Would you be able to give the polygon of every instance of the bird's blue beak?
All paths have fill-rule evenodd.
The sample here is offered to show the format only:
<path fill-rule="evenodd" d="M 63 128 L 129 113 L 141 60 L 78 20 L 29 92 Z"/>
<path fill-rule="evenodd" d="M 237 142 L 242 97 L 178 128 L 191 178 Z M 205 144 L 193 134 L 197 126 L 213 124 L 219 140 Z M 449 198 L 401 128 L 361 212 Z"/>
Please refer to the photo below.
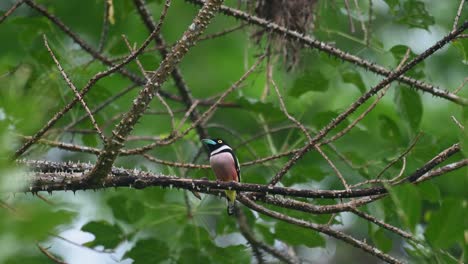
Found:
<path fill-rule="evenodd" d="M 202 139 L 202 142 L 207 145 L 216 145 L 216 142 L 210 139 Z"/>

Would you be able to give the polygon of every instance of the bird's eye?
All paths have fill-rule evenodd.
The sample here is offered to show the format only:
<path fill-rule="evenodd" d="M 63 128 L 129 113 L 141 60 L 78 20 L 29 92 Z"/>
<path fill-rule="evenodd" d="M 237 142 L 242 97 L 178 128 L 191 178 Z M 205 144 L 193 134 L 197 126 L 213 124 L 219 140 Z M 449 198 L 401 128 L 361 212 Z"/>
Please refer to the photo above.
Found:
<path fill-rule="evenodd" d="M 217 142 L 221 144 L 222 142 L 222 140 L 218 140 Z"/>

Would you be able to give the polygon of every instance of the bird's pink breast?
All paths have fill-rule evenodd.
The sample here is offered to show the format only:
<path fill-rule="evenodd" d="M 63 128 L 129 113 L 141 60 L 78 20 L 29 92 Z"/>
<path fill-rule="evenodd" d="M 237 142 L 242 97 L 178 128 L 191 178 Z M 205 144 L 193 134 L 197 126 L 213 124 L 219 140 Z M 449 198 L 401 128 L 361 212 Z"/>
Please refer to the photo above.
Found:
<path fill-rule="evenodd" d="M 221 181 L 238 181 L 237 176 L 237 172 L 235 166 L 235 162 L 232 155 L 230 153 L 226 152 L 221 152 L 223 153 L 220 153 L 210 157 L 210 164 L 215 174 L 217 179 Z"/>

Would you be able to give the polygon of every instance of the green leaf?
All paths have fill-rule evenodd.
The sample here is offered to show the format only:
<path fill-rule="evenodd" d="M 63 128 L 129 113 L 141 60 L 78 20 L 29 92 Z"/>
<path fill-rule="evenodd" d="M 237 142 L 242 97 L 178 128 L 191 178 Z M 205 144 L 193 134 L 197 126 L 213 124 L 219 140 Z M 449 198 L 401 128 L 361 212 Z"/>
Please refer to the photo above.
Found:
<path fill-rule="evenodd" d="M 342 73 L 342 77 L 344 82 L 353 84 L 358 88 L 361 93 L 365 93 L 366 89 L 365 85 L 361 76 L 358 71 L 353 71 L 349 70 Z"/>
<path fill-rule="evenodd" d="M 292 245 L 304 245 L 308 247 L 323 247 L 325 244 L 325 239 L 317 232 L 313 230 L 306 229 L 295 226 L 282 222 L 278 222 L 275 226 L 275 232 L 277 239 L 281 240 L 286 243 Z"/>
<path fill-rule="evenodd" d="M 410 27 L 422 28 L 428 30 L 428 27 L 434 24 L 435 20 L 426 9 L 424 2 L 416 0 L 411 0 L 401 1 L 397 4 L 396 0 L 391 1 L 387 0 L 386 3 L 390 6 L 390 11 L 395 17 L 398 23 L 407 25 Z"/>
<path fill-rule="evenodd" d="M 268 119 L 270 120 L 272 116 L 273 117 L 277 119 L 282 119 L 284 115 L 279 108 L 272 103 L 270 102 L 261 102 L 259 99 L 242 96 L 243 97 L 239 97 L 236 101 L 241 107 L 249 110 L 250 111 L 263 114 L 270 118 Z"/>
<path fill-rule="evenodd" d="M 180 254 L 177 263 L 183 264 L 200 263 L 210 263 L 211 261 L 209 257 L 202 251 L 200 249 L 194 248 L 184 248 Z"/>
<path fill-rule="evenodd" d="M 57 226 L 69 222 L 75 214 L 73 212 L 62 210 L 53 212 L 52 209 L 41 204 L 34 203 L 18 207 L 28 217 L 21 217 L 21 215 L 13 215 L 10 217 L 1 217 L 0 222 L 0 226 L 4 226 L 6 230 L 15 232 L 21 239 L 36 240 L 40 240 L 49 236 L 49 232 L 53 231 Z"/>
<path fill-rule="evenodd" d="M 395 121 L 389 117 L 385 115 L 379 115 L 379 121 L 380 133 L 381 137 L 385 139 L 390 142 L 394 143 L 401 142 L 402 138 L 400 131 Z"/>
<path fill-rule="evenodd" d="M 417 134 L 422 118 L 423 110 L 422 101 L 420 95 L 415 91 L 411 89 L 400 87 L 398 87 L 395 92 L 395 96 L 394 100 L 397 107 L 397 111 L 408 124 L 413 134 Z"/>
<path fill-rule="evenodd" d="M 117 219 L 124 221 L 128 223 L 134 223 L 141 219 L 144 215 L 144 207 L 141 201 L 136 200 L 123 195 L 120 195 L 109 198 L 107 202 L 111 208 L 114 215 Z"/>
<path fill-rule="evenodd" d="M 464 38 L 460 39 L 457 39 L 452 42 L 453 45 L 459 50 L 461 57 L 462 58 L 463 58 L 462 62 L 467 65 L 468 65 L 468 39 Z"/>
<path fill-rule="evenodd" d="M 294 97 L 298 97 L 305 93 L 310 91 L 323 92 L 327 90 L 329 81 L 321 72 L 317 70 L 308 71 L 294 81 L 293 85 L 289 91 L 289 95 Z"/>
<path fill-rule="evenodd" d="M 1 262 L 4 264 L 38 264 L 51 263 L 51 260 L 43 254 L 36 256 L 32 256 L 16 255 L 7 259 Z"/>
<path fill-rule="evenodd" d="M 246 263 L 250 263 L 251 259 L 248 247 L 241 245 L 236 246 L 230 246 L 225 248 L 215 247 L 217 248 L 212 247 L 210 251 L 210 255 L 212 259 L 212 263 L 224 263 L 231 264 Z"/>
<path fill-rule="evenodd" d="M 407 227 L 414 231 L 416 225 L 421 217 L 421 200 L 418 188 L 410 184 L 406 184 L 401 186 L 395 187 L 390 189 L 391 198 L 395 206 L 395 210 L 402 221 Z"/>
<path fill-rule="evenodd" d="M 393 241 L 387 236 L 385 234 L 384 230 L 381 228 L 377 228 L 377 230 L 376 231 L 371 233 L 371 236 L 372 240 L 378 248 L 384 252 L 388 252 L 392 249 L 393 245 Z M 369 223 L 369 225 L 374 225 L 371 223 Z"/>
<path fill-rule="evenodd" d="M 274 242 L 275 237 L 273 233 L 270 229 L 271 227 L 265 223 L 261 222 L 257 223 L 255 225 L 256 230 L 262 235 L 263 242 L 264 241 L 269 244 L 273 244 Z"/>
<path fill-rule="evenodd" d="M 399 3 L 399 1 L 397 0 L 384 0 L 385 2 L 390 8 L 391 9 L 393 10 Z"/>
<path fill-rule="evenodd" d="M 435 184 L 429 181 L 427 181 L 419 184 L 418 183 L 418 187 L 420 191 L 421 197 L 421 198 L 429 201 L 434 203 L 438 203 L 440 201 L 441 197 L 440 191 L 439 187 Z"/>
<path fill-rule="evenodd" d="M 451 247 L 454 243 L 458 242 L 462 243 L 464 238 L 463 236 L 466 227 L 464 225 L 468 216 L 466 201 L 454 199 L 445 199 L 438 211 L 432 214 L 427 228 L 425 234 L 430 243 L 436 248 L 443 248 L 445 249 Z"/>
<path fill-rule="evenodd" d="M 91 233 L 96 237 L 93 241 L 86 243 L 87 246 L 94 247 L 100 245 L 104 246 L 106 248 L 112 249 L 118 246 L 123 239 L 124 238 L 123 231 L 118 225 L 112 225 L 106 221 L 91 221 L 84 225 L 81 229 L 82 231 Z"/>
<path fill-rule="evenodd" d="M 130 258 L 134 260 L 133 264 L 148 263 L 146 264 L 160 263 L 169 258 L 169 249 L 167 245 L 163 242 L 159 240 L 153 239 L 145 239 L 143 240 L 139 240 L 131 250 L 125 253 L 124 258 Z"/>
<path fill-rule="evenodd" d="M 83 142 L 86 146 L 91 147 L 92 147 L 96 148 L 98 145 L 98 138 L 97 134 L 84 134 L 82 137 Z"/>

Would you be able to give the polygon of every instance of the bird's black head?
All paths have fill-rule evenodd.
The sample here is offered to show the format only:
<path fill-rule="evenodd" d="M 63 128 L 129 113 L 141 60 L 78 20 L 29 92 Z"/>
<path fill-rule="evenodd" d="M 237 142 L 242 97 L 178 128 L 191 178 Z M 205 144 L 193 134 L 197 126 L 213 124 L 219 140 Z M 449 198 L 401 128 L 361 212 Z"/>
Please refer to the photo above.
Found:
<path fill-rule="evenodd" d="M 215 139 L 202 139 L 202 141 L 207 147 L 210 152 L 212 152 L 224 146 L 228 146 L 228 144 L 222 139 L 217 138 Z"/>

